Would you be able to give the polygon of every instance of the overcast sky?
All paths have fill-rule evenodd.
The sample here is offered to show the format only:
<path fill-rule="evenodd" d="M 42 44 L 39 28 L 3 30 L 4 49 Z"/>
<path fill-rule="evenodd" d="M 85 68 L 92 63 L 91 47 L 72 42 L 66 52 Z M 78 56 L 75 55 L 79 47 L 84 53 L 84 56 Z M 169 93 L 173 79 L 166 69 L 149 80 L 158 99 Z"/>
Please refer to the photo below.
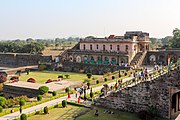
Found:
<path fill-rule="evenodd" d="M 160 38 L 168 35 L 172 35 L 173 28 L 180 28 L 180 0 L 0 0 L 0 39 L 15 39 L 38 38 L 50 38 L 76 36 L 83 37 L 91 35 L 99 37 L 107 36 L 111 34 L 119 35 L 123 35 L 125 31 L 140 30 L 150 33 L 150 37 L 156 37 Z"/>

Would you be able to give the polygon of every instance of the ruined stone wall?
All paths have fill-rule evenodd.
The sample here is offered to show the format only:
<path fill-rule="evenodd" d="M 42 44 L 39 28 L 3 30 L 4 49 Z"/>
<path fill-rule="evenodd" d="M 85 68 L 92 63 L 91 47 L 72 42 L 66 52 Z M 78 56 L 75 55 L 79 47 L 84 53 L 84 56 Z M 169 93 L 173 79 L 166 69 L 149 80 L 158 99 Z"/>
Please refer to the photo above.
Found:
<path fill-rule="evenodd" d="M 136 85 L 132 87 L 129 87 L 129 89 L 116 92 L 112 93 L 108 96 L 104 98 L 99 98 L 97 104 L 99 104 L 105 107 L 113 108 L 118 109 L 123 111 L 134 112 L 138 112 L 142 110 L 148 110 L 150 106 L 156 107 L 159 115 L 160 116 L 164 118 L 170 118 L 171 110 L 171 98 L 173 94 L 171 91 L 173 90 L 171 89 L 176 89 L 180 90 L 180 80 L 179 76 L 176 76 L 176 77 L 172 79 L 167 77 L 167 75 L 165 75 L 163 76 L 156 79 L 157 80 L 143 82 Z M 177 72 L 173 73 L 177 75 Z"/>
<path fill-rule="evenodd" d="M 83 63 L 67 62 L 63 62 L 62 65 L 62 71 L 71 72 L 79 72 L 80 70 L 84 70 L 85 73 L 88 73 L 89 72 L 93 74 L 103 74 L 109 72 L 113 72 L 118 70 L 121 69 L 127 70 L 131 68 L 127 67 L 125 67 L 114 65 L 115 66 L 111 65 L 104 65 L 88 64 Z"/>
<path fill-rule="evenodd" d="M 39 54 L 29 54 L 13 53 L 0 53 L 0 66 L 7 66 L 11 67 L 22 66 L 37 65 L 39 61 L 42 62 L 40 61 L 45 62 L 51 62 L 52 60 L 52 56 L 43 56 Z"/>

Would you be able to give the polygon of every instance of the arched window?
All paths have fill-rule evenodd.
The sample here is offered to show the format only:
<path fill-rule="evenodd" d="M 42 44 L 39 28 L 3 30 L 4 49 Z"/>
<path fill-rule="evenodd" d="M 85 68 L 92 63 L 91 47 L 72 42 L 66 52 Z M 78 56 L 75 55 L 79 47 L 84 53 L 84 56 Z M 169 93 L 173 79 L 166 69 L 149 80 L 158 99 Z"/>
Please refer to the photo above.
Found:
<path fill-rule="evenodd" d="M 120 49 L 119 45 L 117 45 L 117 51 L 121 50 Z"/>
<path fill-rule="evenodd" d="M 128 45 L 124 46 L 126 47 L 126 51 L 128 51 Z"/>
<path fill-rule="evenodd" d="M 97 44 L 96 47 L 97 51 L 99 47 Z"/>
<path fill-rule="evenodd" d="M 84 51 L 86 48 L 85 43 L 83 46 Z"/>
<path fill-rule="evenodd" d="M 92 50 L 92 45 L 90 45 L 90 50 Z"/>
<path fill-rule="evenodd" d="M 105 45 L 103 45 L 103 51 L 105 51 Z"/>
<path fill-rule="evenodd" d="M 112 50 L 112 45 L 110 45 L 110 50 Z"/>

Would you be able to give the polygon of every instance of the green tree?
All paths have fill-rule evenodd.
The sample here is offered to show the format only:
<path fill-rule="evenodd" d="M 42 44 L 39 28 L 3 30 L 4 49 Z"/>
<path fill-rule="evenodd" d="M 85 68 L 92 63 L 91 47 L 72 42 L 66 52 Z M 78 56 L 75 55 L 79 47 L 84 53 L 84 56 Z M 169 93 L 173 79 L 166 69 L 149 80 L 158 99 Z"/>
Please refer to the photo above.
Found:
<path fill-rule="evenodd" d="M 172 49 L 173 48 L 180 48 L 180 30 L 177 28 L 176 27 L 173 31 L 173 37 L 170 41 Z"/>
<path fill-rule="evenodd" d="M 7 100 L 6 99 L 5 97 L 0 97 L 0 106 L 5 107 L 6 105 Z"/>
<path fill-rule="evenodd" d="M 39 91 L 41 95 L 45 94 L 46 93 L 50 90 L 49 89 L 47 86 L 41 86 L 40 88 L 39 86 Z"/>

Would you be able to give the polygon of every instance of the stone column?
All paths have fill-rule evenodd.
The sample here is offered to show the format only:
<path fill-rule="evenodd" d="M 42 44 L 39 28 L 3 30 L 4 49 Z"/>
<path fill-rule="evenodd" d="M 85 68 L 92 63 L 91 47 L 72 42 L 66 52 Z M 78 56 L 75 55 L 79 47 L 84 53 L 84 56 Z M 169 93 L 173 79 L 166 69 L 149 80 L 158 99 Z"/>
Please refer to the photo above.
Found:
<path fill-rule="evenodd" d="M 176 107 L 175 108 L 177 113 L 179 107 L 178 102 L 179 104 L 178 94 L 176 92 Z"/>
<path fill-rule="evenodd" d="M 179 102 L 178 107 L 178 111 L 180 111 L 180 91 L 178 94 L 178 104 Z"/>

